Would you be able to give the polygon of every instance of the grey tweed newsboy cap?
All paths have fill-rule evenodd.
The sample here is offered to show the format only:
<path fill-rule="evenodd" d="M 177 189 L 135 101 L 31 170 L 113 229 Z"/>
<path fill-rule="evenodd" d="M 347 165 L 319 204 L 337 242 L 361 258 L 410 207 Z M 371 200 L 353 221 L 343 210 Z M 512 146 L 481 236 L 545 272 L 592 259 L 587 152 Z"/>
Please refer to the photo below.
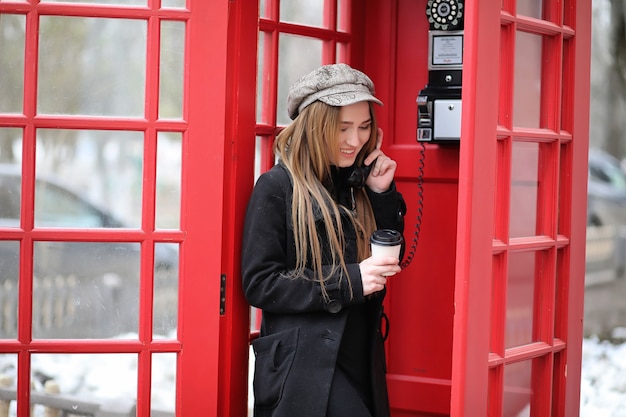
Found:
<path fill-rule="evenodd" d="M 323 66 L 305 75 L 296 81 L 290 88 L 288 95 L 287 110 L 290 118 L 294 120 L 305 107 L 318 100 L 332 106 L 344 106 L 363 101 L 372 101 L 378 104 L 383 105 L 381 101 L 374 96 L 374 85 L 371 79 L 364 73 L 352 68 L 346 64 L 341 63 Z"/>

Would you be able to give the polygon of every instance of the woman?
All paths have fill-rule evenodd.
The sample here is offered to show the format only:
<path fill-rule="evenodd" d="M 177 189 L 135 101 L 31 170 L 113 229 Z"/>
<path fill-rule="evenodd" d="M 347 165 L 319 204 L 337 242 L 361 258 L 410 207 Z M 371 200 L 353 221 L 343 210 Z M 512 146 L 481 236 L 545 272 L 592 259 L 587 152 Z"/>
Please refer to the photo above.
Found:
<path fill-rule="evenodd" d="M 278 135 L 274 146 L 280 162 L 259 178 L 250 199 L 244 227 L 242 259 L 243 288 L 248 302 L 262 311 L 261 335 L 253 344 L 256 358 L 254 384 L 255 416 L 290 417 L 382 417 L 390 415 L 385 378 L 385 357 L 381 332 L 382 304 L 387 279 L 381 274 L 400 272 L 399 259 L 393 257 L 375 258 L 370 257 L 369 237 L 378 227 L 403 231 L 404 202 L 393 181 L 396 163 L 381 152 L 382 131 L 377 128 L 372 103 L 382 104 L 374 95 L 374 85 L 366 75 L 344 64 L 334 64 L 321 67 L 297 81 L 289 90 L 288 111 L 293 122 Z"/>

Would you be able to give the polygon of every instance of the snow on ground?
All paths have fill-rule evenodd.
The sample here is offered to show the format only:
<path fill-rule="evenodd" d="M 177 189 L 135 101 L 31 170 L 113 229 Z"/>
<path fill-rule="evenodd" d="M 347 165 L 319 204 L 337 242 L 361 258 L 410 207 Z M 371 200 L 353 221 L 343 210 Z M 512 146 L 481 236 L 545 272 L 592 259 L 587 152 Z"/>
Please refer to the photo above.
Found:
<path fill-rule="evenodd" d="M 581 402 L 580 417 L 626 417 L 626 343 L 616 344 L 591 338 L 583 341 L 582 375 L 581 380 Z"/>
<path fill-rule="evenodd" d="M 97 355 L 75 354 L 34 354 L 32 361 L 33 373 L 39 372 L 46 377 L 53 377 L 60 384 L 61 392 L 86 399 L 110 399 L 115 398 L 136 399 L 137 358 L 134 354 L 113 355 L 101 354 Z M 626 343 L 616 344 L 594 338 L 583 339 L 580 417 L 626 417 Z M 153 360 L 152 406 L 161 410 L 173 410 L 175 398 L 174 392 L 176 359 L 174 354 L 157 354 Z M 0 373 L 15 377 L 16 372 L 16 355 L 0 354 Z"/>

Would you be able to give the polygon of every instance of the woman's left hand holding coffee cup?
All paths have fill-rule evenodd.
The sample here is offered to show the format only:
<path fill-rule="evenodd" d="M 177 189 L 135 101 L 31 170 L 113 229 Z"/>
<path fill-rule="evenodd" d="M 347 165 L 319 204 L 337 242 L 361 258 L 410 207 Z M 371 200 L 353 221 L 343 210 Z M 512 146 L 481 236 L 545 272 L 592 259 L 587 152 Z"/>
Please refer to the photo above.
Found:
<path fill-rule="evenodd" d="M 397 231 L 389 229 L 381 229 L 374 231 L 370 239 L 372 257 L 382 264 L 389 264 L 391 259 L 396 260 L 391 264 L 396 267 L 398 267 L 380 274 L 384 276 L 389 276 L 393 275 L 401 269 L 398 265 L 401 247 L 403 240 L 402 234 Z"/>

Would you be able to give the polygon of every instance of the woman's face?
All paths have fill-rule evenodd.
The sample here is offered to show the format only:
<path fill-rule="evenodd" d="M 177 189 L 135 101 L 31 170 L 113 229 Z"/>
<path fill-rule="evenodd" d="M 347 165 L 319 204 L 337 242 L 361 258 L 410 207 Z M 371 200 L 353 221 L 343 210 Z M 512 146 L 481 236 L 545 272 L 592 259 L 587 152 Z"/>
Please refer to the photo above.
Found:
<path fill-rule="evenodd" d="M 335 155 L 333 163 L 339 167 L 349 167 L 353 165 L 357 156 L 370 137 L 372 124 L 369 105 L 368 101 L 365 101 L 341 107 L 339 117 L 339 150 L 337 155 Z"/>

